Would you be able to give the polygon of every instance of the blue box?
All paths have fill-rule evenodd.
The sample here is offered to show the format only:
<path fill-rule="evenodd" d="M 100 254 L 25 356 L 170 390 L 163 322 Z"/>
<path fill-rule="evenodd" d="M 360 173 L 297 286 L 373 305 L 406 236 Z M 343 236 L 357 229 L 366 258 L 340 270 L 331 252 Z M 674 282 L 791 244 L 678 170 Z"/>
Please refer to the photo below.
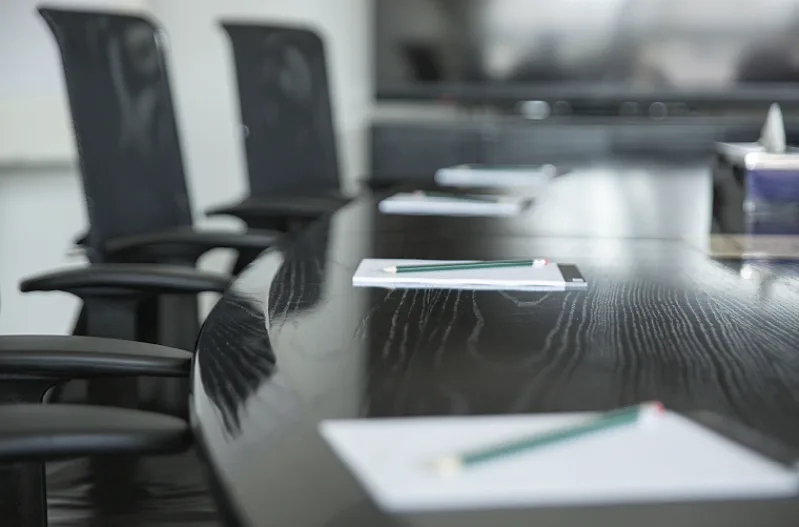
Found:
<path fill-rule="evenodd" d="M 733 178 L 744 191 L 743 210 L 750 213 L 772 212 L 776 209 L 799 208 L 799 149 L 789 148 L 787 152 L 779 154 L 766 152 L 762 146 L 756 143 L 717 143 L 717 157 L 714 178 L 717 182 L 720 178 Z"/>

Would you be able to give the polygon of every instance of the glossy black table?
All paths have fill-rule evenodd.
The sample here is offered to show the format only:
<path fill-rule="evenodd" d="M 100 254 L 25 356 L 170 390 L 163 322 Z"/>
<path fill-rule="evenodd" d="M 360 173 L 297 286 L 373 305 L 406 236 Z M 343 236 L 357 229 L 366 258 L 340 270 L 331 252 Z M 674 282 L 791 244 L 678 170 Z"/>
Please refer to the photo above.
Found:
<path fill-rule="evenodd" d="M 198 443 L 208 462 L 216 492 L 232 526 L 523 526 L 798 525 L 799 500 L 673 503 L 545 508 L 390 516 L 380 511 L 316 432 L 321 419 L 397 416 L 489 414 L 603 410 L 657 398 L 675 410 L 708 409 L 737 420 L 799 448 L 799 273 L 791 266 L 772 267 L 768 285 L 741 277 L 739 264 L 711 261 L 691 244 L 706 237 L 711 223 L 711 185 L 708 169 L 626 166 L 579 171 L 557 179 L 530 213 L 511 219 L 386 216 L 378 213 L 374 197 L 365 196 L 281 246 L 263 254 L 239 279 L 208 316 L 200 336 L 194 370 L 192 404 Z M 355 267 L 365 257 L 484 259 L 541 256 L 577 264 L 589 282 L 588 292 L 518 292 L 354 289 L 350 283 Z"/>

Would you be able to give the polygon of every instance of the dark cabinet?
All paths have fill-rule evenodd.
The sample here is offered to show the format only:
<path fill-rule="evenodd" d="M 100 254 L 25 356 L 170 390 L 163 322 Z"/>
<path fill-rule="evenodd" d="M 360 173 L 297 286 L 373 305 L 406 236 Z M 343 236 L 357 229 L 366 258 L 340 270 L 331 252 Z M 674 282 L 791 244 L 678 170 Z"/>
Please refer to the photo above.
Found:
<path fill-rule="evenodd" d="M 707 159 L 710 164 L 716 141 L 757 141 L 760 124 L 680 120 L 660 122 L 600 119 L 565 120 L 560 122 L 523 120 L 516 118 L 472 118 L 423 122 L 382 120 L 374 122 L 371 129 L 371 179 L 376 182 L 431 181 L 438 168 L 465 163 L 508 164 L 536 164 L 551 163 L 569 167 L 616 159 L 643 158 L 671 163 L 689 162 Z M 788 126 L 789 141 L 797 128 Z"/>
<path fill-rule="evenodd" d="M 371 175 L 373 180 L 430 180 L 438 168 L 467 163 L 479 163 L 482 159 L 480 151 L 482 142 L 480 128 L 476 126 L 432 123 L 410 124 L 403 123 L 402 124 L 373 124 L 371 132 Z"/>

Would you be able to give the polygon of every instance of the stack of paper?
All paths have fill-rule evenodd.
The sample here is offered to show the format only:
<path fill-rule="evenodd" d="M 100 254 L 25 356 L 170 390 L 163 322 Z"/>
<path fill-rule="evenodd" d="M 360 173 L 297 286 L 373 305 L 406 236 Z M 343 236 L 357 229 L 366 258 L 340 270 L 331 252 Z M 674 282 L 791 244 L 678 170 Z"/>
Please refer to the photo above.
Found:
<path fill-rule="evenodd" d="M 429 215 L 466 216 L 513 216 L 520 213 L 530 205 L 530 198 L 495 196 L 485 196 L 433 195 L 420 192 L 413 193 L 400 193 L 383 200 L 379 204 L 379 210 L 386 214 Z"/>
<path fill-rule="evenodd" d="M 799 495 L 799 478 L 796 471 L 680 415 L 667 412 L 656 419 L 624 426 L 464 468 L 459 473 L 446 475 L 435 469 L 433 462 L 441 457 L 583 422 L 591 414 L 577 414 L 348 420 L 321 422 L 320 433 L 379 505 L 390 512 L 403 512 L 580 504 L 789 497 Z"/>
<path fill-rule="evenodd" d="M 436 171 L 435 178 L 437 184 L 444 186 L 487 187 L 525 187 L 540 188 L 546 186 L 552 177 L 556 176 L 556 168 L 552 165 L 531 165 L 527 166 L 499 165 L 465 165 L 443 168 Z"/>
<path fill-rule="evenodd" d="M 702 247 L 711 258 L 750 260 L 799 260 L 799 235 L 728 235 L 714 234 L 709 237 L 707 247 Z"/>
<path fill-rule="evenodd" d="M 393 273 L 385 271 L 391 267 L 411 265 L 465 263 L 459 261 L 388 259 L 363 259 L 353 276 L 352 285 L 358 287 L 411 288 L 436 288 L 441 289 L 554 291 L 570 289 L 585 289 L 587 284 L 574 265 L 550 263 L 534 266 L 469 269 L 404 273 Z"/>

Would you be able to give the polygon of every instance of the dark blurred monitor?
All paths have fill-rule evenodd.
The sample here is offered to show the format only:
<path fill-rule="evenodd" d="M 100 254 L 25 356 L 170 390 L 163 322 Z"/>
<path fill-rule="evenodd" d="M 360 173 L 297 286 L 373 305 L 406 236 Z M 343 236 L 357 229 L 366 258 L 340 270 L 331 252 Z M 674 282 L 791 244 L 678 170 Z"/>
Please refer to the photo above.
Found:
<path fill-rule="evenodd" d="M 375 0 L 376 23 L 376 90 L 379 98 L 433 98 L 448 96 L 482 99 L 534 99 L 612 101 L 658 100 L 681 101 L 799 101 L 799 0 L 497 0 Z"/>

